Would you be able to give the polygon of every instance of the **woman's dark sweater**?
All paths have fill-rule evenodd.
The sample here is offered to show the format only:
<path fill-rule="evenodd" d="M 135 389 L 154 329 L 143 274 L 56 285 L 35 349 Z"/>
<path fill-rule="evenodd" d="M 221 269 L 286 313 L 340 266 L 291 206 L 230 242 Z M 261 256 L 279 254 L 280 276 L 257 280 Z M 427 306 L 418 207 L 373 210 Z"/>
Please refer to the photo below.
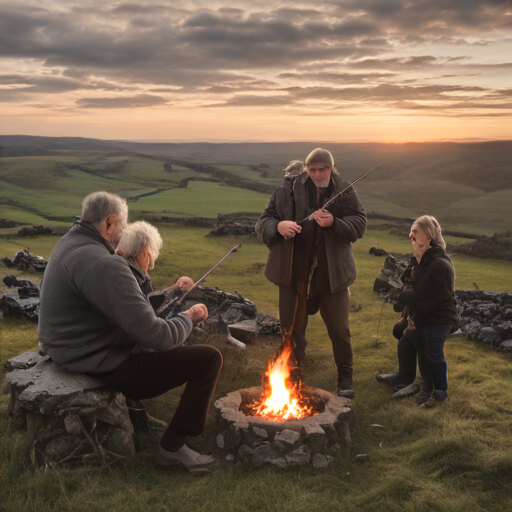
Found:
<path fill-rule="evenodd" d="M 427 249 L 418 265 L 414 256 L 409 266 L 402 277 L 402 281 L 408 278 L 413 267 L 417 267 L 410 281 L 412 288 L 403 291 L 398 298 L 399 302 L 409 307 L 411 317 L 416 324 L 445 324 L 456 323 L 458 316 L 455 298 L 453 294 L 454 288 L 455 274 L 452 261 L 442 248 L 436 246 Z"/>

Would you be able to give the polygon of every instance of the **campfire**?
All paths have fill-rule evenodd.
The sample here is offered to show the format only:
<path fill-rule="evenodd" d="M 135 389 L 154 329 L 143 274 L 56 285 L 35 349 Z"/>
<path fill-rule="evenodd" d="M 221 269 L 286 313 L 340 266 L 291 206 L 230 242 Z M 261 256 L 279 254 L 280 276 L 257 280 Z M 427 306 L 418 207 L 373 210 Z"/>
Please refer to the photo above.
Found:
<path fill-rule="evenodd" d="M 349 426 L 352 416 L 349 399 L 335 396 L 323 390 L 302 385 L 301 381 L 293 378 L 295 366 L 289 341 L 270 361 L 261 386 L 234 391 L 215 401 L 217 428 L 212 445 L 213 451 L 229 460 L 236 460 L 250 462 L 255 465 L 270 464 L 279 467 L 298 464 L 311 464 L 317 468 L 325 467 L 341 453 L 343 444 L 351 444 Z"/>
<path fill-rule="evenodd" d="M 317 413 L 314 409 L 314 404 L 311 403 L 311 397 L 306 396 L 303 392 L 300 380 L 294 383 L 290 377 L 293 366 L 292 359 L 292 347 L 288 344 L 274 362 L 272 359 L 264 376 L 263 392 L 261 398 L 253 403 L 248 405 L 246 413 L 252 416 L 256 416 L 276 421 L 285 421 L 291 419 L 301 419 Z"/>

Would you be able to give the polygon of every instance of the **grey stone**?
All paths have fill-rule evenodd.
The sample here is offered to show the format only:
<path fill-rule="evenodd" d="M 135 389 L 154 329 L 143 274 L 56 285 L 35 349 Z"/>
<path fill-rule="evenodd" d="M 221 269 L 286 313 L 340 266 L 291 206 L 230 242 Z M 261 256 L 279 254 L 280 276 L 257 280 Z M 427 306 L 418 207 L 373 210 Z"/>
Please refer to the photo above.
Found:
<path fill-rule="evenodd" d="M 356 457 L 356 461 L 360 462 L 364 462 L 368 460 L 369 456 L 368 454 L 357 454 Z"/>
<path fill-rule="evenodd" d="M 307 423 L 303 426 L 302 435 L 303 442 L 310 448 L 313 453 L 317 453 L 323 450 L 327 440 L 327 437 L 324 430 L 317 423 L 312 421 L 312 423 Z M 311 417 L 313 421 L 314 417 Z"/>
<path fill-rule="evenodd" d="M 329 462 L 326 457 L 323 454 L 317 453 L 313 456 L 313 467 L 320 469 L 324 468 L 328 466 Z"/>
<path fill-rule="evenodd" d="M 83 446 L 82 454 L 87 452 L 87 446 L 79 436 L 55 436 L 46 443 L 44 451 L 44 455 L 47 460 L 53 463 L 58 463 L 73 453 L 78 456 L 77 451 Z"/>
<path fill-rule="evenodd" d="M 335 458 L 341 455 L 342 451 L 341 449 L 341 445 L 339 443 L 335 443 L 329 448 L 327 454 L 332 457 Z"/>
<path fill-rule="evenodd" d="M 238 458 L 242 460 L 246 461 L 250 460 L 253 455 L 254 451 L 255 450 L 245 444 L 244 444 L 239 448 L 238 453 Z"/>
<path fill-rule="evenodd" d="M 297 447 L 300 443 L 300 437 L 301 437 L 299 433 L 288 429 L 286 429 L 277 433 L 274 438 L 274 446 L 279 450 L 283 452 L 287 452 Z"/>
<path fill-rule="evenodd" d="M 135 449 L 133 441 L 133 435 L 122 428 L 112 427 L 107 432 L 105 441 L 103 443 L 104 447 L 108 450 L 118 455 L 126 457 L 133 457 L 135 454 Z"/>
<path fill-rule="evenodd" d="M 234 461 L 235 457 L 233 456 L 235 455 L 229 454 L 226 456 L 226 460 L 229 461 Z"/>
<path fill-rule="evenodd" d="M 311 455 L 310 449 L 306 445 L 301 445 L 300 447 L 289 454 L 286 455 L 286 461 L 291 465 L 303 465 L 309 463 Z"/>
<path fill-rule="evenodd" d="M 490 327 L 483 327 L 479 332 L 477 340 L 485 344 L 491 345 L 495 345 L 499 343 L 500 339 L 499 335 L 494 328 Z"/>
<path fill-rule="evenodd" d="M 224 449 L 224 438 L 223 434 L 218 434 L 216 438 L 216 443 L 219 449 Z"/>
<path fill-rule="evenodd" d="M 271 464 L 278 467 L 283 468 L 287 465 L 287 461 L 283 458 L 278 458 L 270 461 Z"/>
<path fill-rule="evenodd" d="M 8 373 L 14 370 L 25 369 L 30 368 L 34 366 L 39 362 L 46 361 L 49 357 L 41 355 L 37 352 L 32 351 L 30 352 L 26 352 L 7 360 L 5 367 Z"/>
<path fill-rule="evenodd" d="M 510 339 L 502 342 L 499 347 L 499 350 L 503 352 L 511 352 L 512 350 L 512 339 Z"/>
<path fill-rule="evenodd" d="M 266 463 L 270 463 L 274 460 L 280 458 L 280 454 L 276 451 L 274 449 L 271 444 L 263 444 L 255 449 L 253 454 L 252 461 L 255 465 L 261 465 Z"/>
<path fill-rule="evenodd" d="M 83 433 L 82 427 L 78 418 L 76 414 L 70 413 L 65 417 L 64 422 L 65 428 L 68 433 L 74 435 L 79 435 Z"/>
<path fill-rule="evenodd" d="M 230 332 L 232 336 L 241 341 L 245 343 L 250 343 L 254 341 L 258 333 L 258 329 L 256 319 L 243 320 L 243 321 L 232 324 L 228 326 Z"/>
<path fill-rule="evenodd" d="M 253 431 L 256 436 L 260 439 L 266 440 L 269 436 L 268 437 L 268 433 L 265 429 L 257 427 L 253 427 Z"/>
<path fill-rule="evenodd" d="M 241 444 L 242 440 L 242 436 L 240 430 L 234 426 L 229 427 L 224 433 L 224 449 L 227 451 L 234 451 Z"/>
<path fill-rule="evenodd" d="M 326 435 L 328 442 L 334 440 L 334 442 L 337 442 L 339 438 L 333 423 L 331 424 L 322 424 L 320 425 L 321 427 L 324 431 Z"/>
<path fill-rule="evenodd" d="M 475 320 L 469 323 L 464 326 L 463 331 L 467 333 L 468 337 L 472 339 L 477 339 L 479 333 L 482 327 L 481 323 Z"/>

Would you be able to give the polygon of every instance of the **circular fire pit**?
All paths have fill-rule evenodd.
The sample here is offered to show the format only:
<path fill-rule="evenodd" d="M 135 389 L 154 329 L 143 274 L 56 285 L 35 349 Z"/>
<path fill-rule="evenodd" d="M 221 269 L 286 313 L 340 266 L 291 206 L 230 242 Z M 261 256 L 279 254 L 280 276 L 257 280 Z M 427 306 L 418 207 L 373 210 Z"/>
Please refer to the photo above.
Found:
<path fill-rule="evenodd" d="M 274 421 L 251 415 L 251 405 L 261 397 L 261 387 L 253 387 L 232 392 L 215 402 L 217 428 L 213 449 L 219 454 L 226 456 L 226 460 L 237 460 L 250 462 L 256 465 L 271 464 L 280 467 L 290 465 L 311 463 L 318 468 L 327 466 L 341 451 L 341 444 L 351 444 L 349 425 L 353 415 L 349 399 L 338 397 L 321 389 L 302 387 L 303 393 L 308 396 L 313 406 L 313 415 L 299 420 Z"/>

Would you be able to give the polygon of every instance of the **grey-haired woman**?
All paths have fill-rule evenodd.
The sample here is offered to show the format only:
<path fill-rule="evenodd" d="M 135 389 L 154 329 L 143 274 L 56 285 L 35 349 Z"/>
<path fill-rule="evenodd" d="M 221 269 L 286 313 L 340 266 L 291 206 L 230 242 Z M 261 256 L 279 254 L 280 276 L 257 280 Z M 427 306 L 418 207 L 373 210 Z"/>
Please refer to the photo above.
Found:
<path fill-rule="evenodd" d="M 128 225 L 124 231 L 116 249 L 116 253 L 123 257 L 127 261 L 134 276 L 137 281 L 142 292 L 147 298 L 155 310 L 161 305 L 165 297 L 163 292 L 158 291 L 154 291 L 152 282 L 148 274 L 148 270 L 152 270 L 159 255 L 163 242 L 160 234 L 157 228 L 144 221 L 138 221 Z M 185 291 L 194 284 L 191 278 L 184 276 L 177 279 L 175 285 L 165 290 L 167 293 L 171 292 Z M 196 304 L 188 310 L 194 313 L 200 311 L 207 314 L 206 307 L 202 304 Z"/>
<path fill-rule="evenodd" d="M 375 376 L 378 381 L 391 384 L 399 390 L 394 396 L 400 398 L 418 393 L 419 387 L 415 382 L 417 357 L 423 382 L 423 386 L 417 398 L 420 406 L 429 407 L 445 401 L 447 394 L 447 364 L 444 353 L 444 344 L 457 320 L 457 310 L 454 292 L 455 271 L 451 260 L 445 251 L 446 246 L 439 223 L 433 216 L 424 215 L 416 220 L 412 225 L 409 237 L 413 246 L 414 254 L 408 267 L 401 279 L 410 285 L 399 295 L 399 304 L 408 308 L 407 325 L 398 343 L 399 373 Z"/>

